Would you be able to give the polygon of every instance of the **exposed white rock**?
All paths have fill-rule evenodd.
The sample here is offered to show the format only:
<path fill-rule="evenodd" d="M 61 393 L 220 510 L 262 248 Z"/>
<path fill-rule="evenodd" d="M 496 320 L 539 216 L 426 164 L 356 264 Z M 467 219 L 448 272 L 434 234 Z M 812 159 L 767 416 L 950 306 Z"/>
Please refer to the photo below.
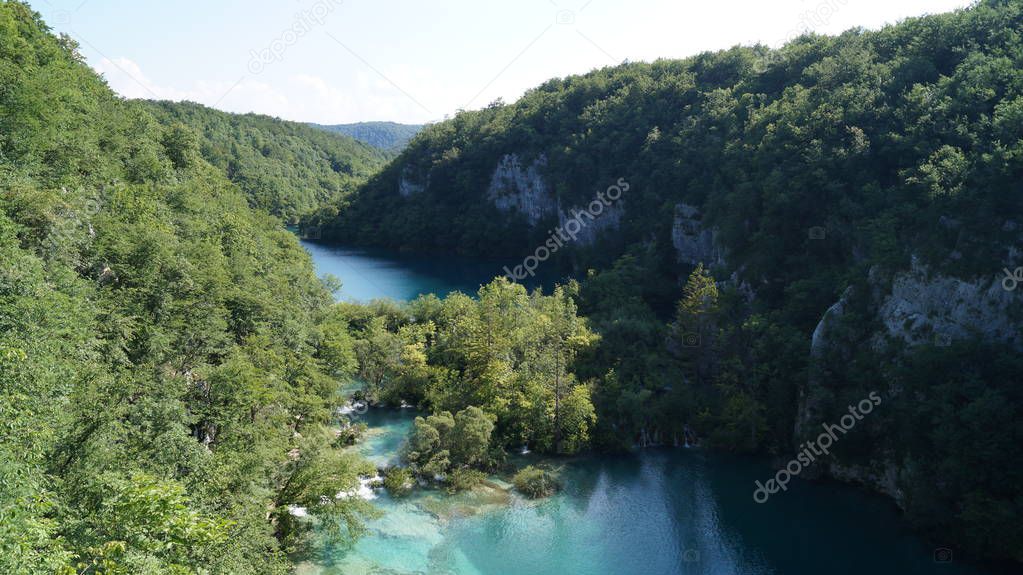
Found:
<path fill-rule="evenodd" d="M 709 229 L 705 229 L 702 222 L 702 215 L 698 208 L 684 203 L 676 204 L 672 233 L 672 240 L 679 262 L 695 266 L 700 263 L 709 266 L 724 263 L 723 256 L 715 241 L 715 232 Z"/>
<path fill-rule="evenodd" d="M 487 193 L 488 199 L 502 212 L 517 212 L 523 214 L 530 225 L 534 226 L 543 219 L 551 216 L 558 212 L 558 202 L 544 180 L 543 171 L 547 164 L 546 156 L 542 155 L 525 167 L 518 154 L 507 154 L 501 158 L 493 174 Z"/>
<path fill-rule="evenodd" d="M 398 192 L 402 197 L 407 198 L 411 196 L 425 191 L 429 184 L 429 176 L 425 177 L 425 182 L 420 181 L 413 173 L 410 166 L 406 166 L 402 173 L 401 177 L 399 181 Z"/>
<path fill-rule="evenodd" d="M 852 287 L 846 289 L 841 298 L 826 311 L 813 332 L 811 344 L 811 356 L 818 357 L 822 355 L 826 347 L 831 332 L 833 331 L 835 322 L 843 315 L 852 293 Z"/>
<path fill-rule="evenodd" d="M 599 212 L 590 208 L 594 205 L 568 209 L 567 211 L 559 210 L 559 226 L 565 230 L 567 222 L 572 219 L 576 219 L 583 225 L 575 235 L 573 243 L 582 246 L 592 246 L 600 236 L 609 231 L 618 229 L 625 212 L 623 199 L 609 205 L 601 204 Z M 586 214 L 592 214 L 593 218 Z"/>
<path fill-rule="evenodd" d="M 1020 294 L 1004 289 L 998 276 L 978 278 L 970 281 L 932 273 L 914 258 L 911 269 L 896 276 L 892 283 L 891 293 L 882 302 L 878 313 L 888 335 L 912 345 L 929 344 L 946 345 L 956 340 L 977 337 L 986 341 L 1008 343 L 1019 348 L 1023 342 L 1023 334 L 1013 319 L 1012 309 L 1020 305 Z"/>

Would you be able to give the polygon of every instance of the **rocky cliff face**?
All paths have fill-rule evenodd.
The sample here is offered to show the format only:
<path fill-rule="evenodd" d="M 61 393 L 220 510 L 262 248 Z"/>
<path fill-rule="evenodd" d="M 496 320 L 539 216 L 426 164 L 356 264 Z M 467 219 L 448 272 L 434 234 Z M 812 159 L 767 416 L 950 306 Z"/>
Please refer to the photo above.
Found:
<path fill-rule="evenodd" d="M 503 156 L 494 170 L 487 192 L 487 199 L 501 211 L 507 213 L 518 213 L 524 215 L 528 224 L 535 227 L 544 220 L 556 216 L 560 227 L 564 229 L 574 219 L 578 225 L 573 224 L 571 229 L 578 229 L 573 235 L 573 244 L 579 246 L 593 245 L 602 234 L 618 228 L 624 215 L 624 200 L 602 205 L 596 210 L 592 205 L 563 207 L 543 175 L 547 162 L 546 156 L 541 155 L 529 164 L 525 164 L 519 155 L 514 153 Z"/>
<path fill-rule="evenodd" d="M 402 172 L 399 182 L 398 191 L 399 195 L 405 198 L 421 193 L 426 190 L 429 184 L 429 177 L 421 178 L 407 166 Z"/>
<path fill-rule="evenodd" d="M 547 164 L 546 156 L 541 155 L 530 163 L 525 165 L 518 154 L 507 154 L 501 158 L 492 176 L 486 197 L 502 212 L 517 212 L 524 215 L 529 225 L 534 226 L 544 219 L 557 213 L 559 208 L 558 203 L 543 177 L 543 171 Z"/>
<path fill-rule="evenodd" d="M 582 208 L 573 208 L 566 211 L 559 209 L 559 226 L 565 230 L 570 220 L 575 219 L 583 223 L 583 228 L 576 234 L 574 242 L 581 246 L 592 246 L 600 236 L 608 232 L 618 229 L 625 212 L 623 200 L 618 202 L 602 209 L 601 213 L 591 220 L 587 215 L 580 213 L 587 211 Z"/>
<path fill-rule="evenodd" d="M 800 393 L 795 435 L 797 442 L 816 432 L 820 424 L 833 422 L 824 421 L 820 407 L 831 400 L 836 390 L 829 376 L 835 368 L 836 354 L 843 356 L 860 346 L 866 346 L 880 355 L 893 350 L 892 344 L 903 344 L 911 348 L 923 345 L 948 346 L 959 340 L 980 340 L 1023 348 L 1023 319 L 1015 310 L 1020 303 L 1018 294 L 1006 289 L 998 276 L 965 279 L 934 273 L 914 257 L 910 268 L 884 280 L 877 271 L 870 273 L 869 293 L 847 289 L 840 299 L 824 313 L 813 334 L 810 352 L 811 358 L 808 381 Z M 830 456 L 817 471 L 839 479 L 863 484 L 889 496 L 901 505 L 905 501 L 899 478 L 908 472 L 907 463 L 890 455 L 888 445 L 877 445 L 876 454 L 869 463 L 851 464 Z M 841 329 L 843 319 L 855 302 L 864 303 L 877 329 L 864 338 L 849 342 L 849 334 Z M 899 389 L 878 389 L 882 396 L 892 397 Z"/>
<path fill-rule="evenodd" d="M 881 302 L 878 315 L 886 330 L 879 335 L 902 341 L 911 346 L 932 343 L 936 345 L 948 345 L 957 340 L 975 338 L 991 342 L 1008 343 L 1017 347 L 1023 346 L 1023 333 L 1014 317 L 1014 310 L 1019 302 L 1015 294 L 1002 286 L 1001 279 L 996 276 L 967 280 L 932 273 L 914 258 L 911 269 L 894 277 L 889 295 Z M 880 337 L 874 343 L 879 346 L 885 344 Z"/>
<path fill-rule="evenodd" d="M 693 266 L 701 263 L 707 266 L 722 264 L 725 260 L 715 240 L 714 230 L 705 228 L 703 224 L 703 218 L 698 208 L 684 203 L 676 204 L 672 232 L 672 242 L 676 251 L 678 262 Z"/>

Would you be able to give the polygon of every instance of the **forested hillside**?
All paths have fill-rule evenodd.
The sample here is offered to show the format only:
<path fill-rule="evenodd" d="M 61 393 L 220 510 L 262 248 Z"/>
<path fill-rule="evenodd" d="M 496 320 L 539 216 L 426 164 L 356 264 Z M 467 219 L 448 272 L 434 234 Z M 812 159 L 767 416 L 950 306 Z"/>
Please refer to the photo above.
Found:
<path fill-rule="evenodd" d="M 379 170 L 385 159 L 385 153 L 342 134 L 324 132 L 303 124 L 254 114 L 230 114 L 193 103 L 155 102 L 143 101 L 144 106 L 167 128 L 181 123 L 198 136 L 198 150 L 206 161 L 222 170 L 247 196 L 251 205 L 269 212 L 293 224 L 300 217 L 323 205 L 339 203 L 370 175 Z"/>
<path fill-rule="evenodd" d="M 327 125 L 317 125 L 317 127 L 328 131 L 344 134 L 379 149 L 393 153 L 397 153 L 404 149 L 415 135 L 423 129 L 423 125 L 402 124 L 391 122 L 360 122 L 351 124 Z"/>
<path fill-rule="evenodd" d="M 0 416 L 0 572 L 7 574 L 75 574 L 288 573 L 287 551 L 301 547 L 301 527 L 288 520 L 287 505 L 301 505 L 337 527 L 331 532 L 341 540 L 358 533 L 362 513 L 372 513 L 361 501 L 319 497 L 355 486 L 365 464 L 332 448 L 334 436 L 325 426 L 335 404 L 336 377 L 353 368 L 343 355 L 327 353 L 344 334 L 321 329 L 332 297 L 315 277 L 307 255 L 277 219 L 249 207 L 247 195 L 202 157 L 200 140 L 188 125 L 160 125 L 149 104 L 119 99 L 82 60 L 72 39 L 55 37 L 26 4 L 0 1 Z M 207 112 L 208 128 L 228 134 L 257 122 L 269 126 L 267 134 L 294 130 L 267 120 L 242 119 L 236 124 Z M 328 178 L 340 190 L 353 179 L 344 169 L 332 170 Z M 317 148 L 304 144 L 301 149 L 343 152 L 347 144 Z M 266 137 L 267 152 L 282 143 Z"/>
<path fill-rule="evenodd" d="M 577 305 L 600 340 L 579 353 L 573 373 L 588 384 L 597 417 L 591 440 L 604 447 L 674 443 L 691 427 L 714 446 L 787 455 L 876 390 L 883 404 L 814 471 L 865 484 L 894 497 L 910 518 L 940 540 L 955 541 L 981 556 L 1023 558 L 1022 495 L 1021 291 L 1003 288 L 1004 273 L 1023 264 L 1023 5 L 1013 0 L 984 0 L 967 10 L 909 20 L 877 31 L 852 30 L 836 37 L 806 35 L 778 50 L 739 47 L 686 59 L 629 64 L 547 82 L 508 106 L 500 103 L 427 127 L 398 158 L 361 188 L 346 207 L 327 206 L 304 225 L 340 242 L 505 257 L 573 270 L 583 279 Z M 569 242 L 559 233 L 609 187 L 623 182 L 621 198 Z"/>
<path fill-rule="evenodd" d="M 1023 5 L 1014 0 L 983 0 L 970 10 L 910 20 L 878 31 L 803 37 L 779 50 L 739 48 L 682 60 L 629 64 L 547 82 L 512 105 L 498 103 L 425 128 L 395 160 L 374 174 L 386 153 L 316 128 L 263 117 L 230 115 L 196 105 L 122 100 L 85 64 L 72 38 L 56 37 L 24 2 L 1 0 L 0 5 L 0 415 L 0 572 L 82 574 L 289 573 L 294 552 L 308 551 L 311 525 L 333 545 L 351 545 L 376 510 L 351 493 L 376 469 L 342 447 L 358 436 L 357 426 L 332 426 L 343 384 L 361 380 L 358 402 L 421 407 L 399 467 L 387 469 L 383 483 L 395 493 L 434 481 L 453 491 L 473 486 L 521 447 L 550 456 L 698 443 L 709 448 L 771 454 L 784 461 L 874 393 L 881 403 L 804 476 L 820 474 L 861 483 L 888 495 L 936 542 L 953 542 L 976 558 L 1023 560 L 1023 290 L 1006 287 L 1003 274 L 1023 264 Z M 308 255 L 280 223 L 298 220 L 327 239 L 405 249 L 504 256 L 573 271 L 578 279 L 542 294 L 498 278 L 474 296 L 422 297 L 408 304 L 332 305 L 330 288 L 315 277 Z M 519 490 L 551 491 L 544 469 L 527 469 Z M 573 220 L 586 228 L 564 237 Z"/>

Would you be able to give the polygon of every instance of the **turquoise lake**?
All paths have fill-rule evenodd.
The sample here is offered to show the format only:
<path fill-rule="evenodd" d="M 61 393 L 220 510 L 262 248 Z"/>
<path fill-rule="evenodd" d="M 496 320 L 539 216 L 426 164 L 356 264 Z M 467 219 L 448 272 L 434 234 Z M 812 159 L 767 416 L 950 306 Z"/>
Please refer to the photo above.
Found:
<path fill-rule="evenodd" d="M 410 300 L 420 295 L 433 293 L 441 297 L 455 291 L 474 295 L 481 285 L 488 283 L 496 277 L 505 275 L 504 267 L 512 269 L 521 262 L 469 258 L 456 256 L 430 256 L 412 255 L 377 249 L 339 247 L 304 240 L 302 244 L 312 256 L 320 275 L 329 273 L 342 279 L 343 286 L 338 298 L 347 301 L 367 302 L 373 299 L 386 298 L 402 301 Z M 552 284 L 562 278 L 548 268 L 540 270 L 536 277 L 523 282 L 528 288 Z"/>
<path fill-rule="evenodd" d="M 555 496 L 538 502 L 525 500 L 509 489 L 506 477 L 493 477 L 476 493 L 450 496 L 438 491 L 418 491 L 408 499 L 394 500 L 381 490 L 373 501 L 385 514 L 369 524 L 370 532 L 350 551 L 325 549 L 300 567 L 300 575 L 671 575 L 682 574 L 733 575 L 907 575 L 922 574 L 967 575 L 993 572 L 969 565 L 953 551 L 952 562 L 935 562 L 935 547 L 914 533 L 890 500 L 840 483 L 793 480 L 787 492 L 774 494 L 765 505 L 753 502 L 754 480 L 765 480 L 777 471 L 768 459 L 735 457 L 699 449 L 663 449 L 622 456 L 593 456 L 552 462 L 561 466 L 564 489 Z M 362 300 L 381 296 L 404 300 L 428 292 L 475 291 L 471 284 L 486 281 L 483 268 L 454 269 L 460 261 L 450 258 L 402 256 L 308 245 L 320 273 L 335 273 L 346 285 L 345 297 Z M 394 461 L 416 412 L 412 410 L 372 409 L 360 418 L 371 427 L 365 440 L 355 448 L 380 466 Z M 541 460 L 535 455 L 516 456 L 519 464 Z"/>

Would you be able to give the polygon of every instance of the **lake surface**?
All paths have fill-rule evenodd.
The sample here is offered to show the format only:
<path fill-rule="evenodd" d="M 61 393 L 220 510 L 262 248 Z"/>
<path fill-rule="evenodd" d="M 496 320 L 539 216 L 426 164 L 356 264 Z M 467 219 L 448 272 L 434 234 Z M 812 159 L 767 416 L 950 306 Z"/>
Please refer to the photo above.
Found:
<path fill-rule="evenodd" d="M 765 480 L 777 471 L 766 459 L 734 457 L 698 449 L 664 449 L 623 456 L 599 456 L 553 461 L 561 467 L 564 489 L 555 496 L 538 502 L 525 500 L 511 490 L 506 477 L 493 477 L 476 493 L 450 496 L 438 491 L 418 490 L 411 497 L 395 500 L 380 490 L 374 502 L 385 514 L 369 524 L 369 533 L 351 550 L 324 549 L 300 568 L 299 575 L 427 574 L 460 575 L 913 575 L 918 574 L 969 575 L 991 573 L 963 563 L 957 555 L 951 563 L 934 562 L 934 548 L 914 533 L 889 500 L 844 484 L 793 480 L 787 492 L 774 494 L 765 505 L 753 502 L 754 480 Z M 367 253 L 333 249 L 311 249 L 320 273 L 336 273 L 356 264 L 365 284 L 349 296 L 365 300 L 382 294 L 402 300 L 424 292 L 463 289 L 470 271 L 444 276 L 442 261 L 425 273 L 418 267 L 397 270 L 401 255 L 376 259 Z M 394 462 L 416 411 L 374 409 L 358 417 L 371 426 L 366 438 L 355 448 L 380 466 Z M 537 455 L 517 456 L 517 463 L 541 462 Z M 393 291 L 383 294 L 372 292 L 372 286 Z"/>
<path fill-rule="evenodd" d="M 496 277 L 505 275 L 504 267 L 513 269 L 519 262 L 448 256 L 404 254 L 389 250 L 342 247 L 302 240 L 302 244 L 312 255 L 319 275 L 331 274 L 341 279 L 343 284 L 339 300 L 367 302 L 373 299 L 386 298 L 402 301 L 412 300 L 420 295 L 432 293 L 442 297 L 454 291 L 459 291 L 471 295 L 476 293 L 481 285 L 488 283 Z M 522 283 L 531 289 L 542 284 L 550 286 L 560 278 L 551 265 L 538 270 L 537 276 Z"/>

